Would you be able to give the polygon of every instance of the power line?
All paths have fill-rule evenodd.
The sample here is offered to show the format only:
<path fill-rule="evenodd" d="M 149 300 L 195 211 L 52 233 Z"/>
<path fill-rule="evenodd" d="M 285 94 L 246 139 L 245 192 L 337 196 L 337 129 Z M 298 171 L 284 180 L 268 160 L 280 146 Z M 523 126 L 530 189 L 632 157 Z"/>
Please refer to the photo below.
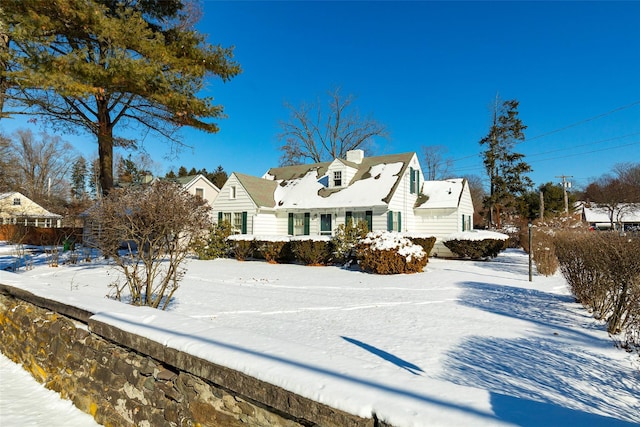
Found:
<path fill-rule="evenodd" d="M 598 119 L 614 113 L 640 104 L 640 99 L 629 104 L 622 106 L 601 114 L 576 122 L 550 131 L 527 139 L 523 142 L 539 139 L 558 132 Z M 584 144 L 566 148 L 567 149 L 604 142 L 625 137 L 637 135 L 637 133 L 621 136 L 588 144 Z M 463 160 L 475 157 L 480 153 L 466 156 L 450 160 L 454 163 Z M 545 154 L 562 150 L 563 149 L 540 153 Z"/>
<path fill-rule="evenodd" d="M 577 153 L 570 154 L 562 156 L 557 156 L 536 160 L 535 159 L 534 163 L 538 163 L 551 160 L 555 160 L 573 157 L 600 152 L 606 151 L 614 149 L 632 146 L 640 144 L 640 140 L 625 144 L 615 146 L 611 146 L 604 148 L 595 150 L 585 151 Z M 483 166 L 467 166 L 469 167 L 457 168 L 456 167 L 456 171 L 470 171 L 483 170 Z M 548 153 L 541 153 L 544 154 L 550 154 Z M 585 145 L 591 145 L 590 143 Z"/>
<path fill-rule="evenodd" d="M 580 121 L 545 133 L 527 139 L 524 141 L 529 141 L 537 139 L 577 126 L 603 117 L 611 114 L 634 106 L 640 104 L 640 100 L 639 100 L 621 107 L 619 107 L 609 111 Z"/>

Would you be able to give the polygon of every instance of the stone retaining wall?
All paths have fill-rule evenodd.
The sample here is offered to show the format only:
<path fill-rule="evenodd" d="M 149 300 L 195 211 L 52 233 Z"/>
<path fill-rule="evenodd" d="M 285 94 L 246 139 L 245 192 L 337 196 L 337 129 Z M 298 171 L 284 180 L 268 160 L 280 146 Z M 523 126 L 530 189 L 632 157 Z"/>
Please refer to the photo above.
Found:
<path fill-rule="evenodd" d="M 36 296 L 16 288 L 0 285 L 0 352 L 26 368 L 39 382 L 70 400 L 80 409 L 90 414 L 104 426 L 210 426 L 223 427 L 246 426 L 333 426 L 337 427 L 384 426 L 375 419 L 365 419 L 331 408 L 241 373 L 161 345 L 144 337 L 123 331 L 111 325 L 93 320 L 88 312 Z"/>

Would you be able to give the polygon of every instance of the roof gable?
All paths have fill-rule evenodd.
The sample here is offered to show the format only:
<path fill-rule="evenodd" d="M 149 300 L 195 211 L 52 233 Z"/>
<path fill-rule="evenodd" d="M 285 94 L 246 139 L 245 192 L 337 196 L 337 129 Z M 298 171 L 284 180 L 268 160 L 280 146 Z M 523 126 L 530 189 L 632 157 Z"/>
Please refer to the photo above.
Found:
<path fill-rule="evenodd" d="M 234 175 L 239 183 L 243 186 L 249 196 L 258 207 L 267 207 L 274 208 L 276 203 L 275 204 L 274 194 L 278 185 L 276 181 L 255 177 L 234 172 L 232 175 Z"/>

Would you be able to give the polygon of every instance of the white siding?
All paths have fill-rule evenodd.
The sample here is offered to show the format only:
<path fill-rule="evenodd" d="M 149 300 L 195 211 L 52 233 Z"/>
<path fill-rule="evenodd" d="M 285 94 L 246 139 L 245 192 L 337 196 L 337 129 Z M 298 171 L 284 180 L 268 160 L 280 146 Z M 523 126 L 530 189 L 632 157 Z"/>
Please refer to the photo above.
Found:
<path fill-rule="evenodd" d="M 395 212 L 401 212 L 401 232 L 415 232 L 417 226 L 414 207 L 418 197 L 419 191 L 412 193 L 410 191 L 410 184 L 411 180 L 410 173 L 410 167 L 418 171 L 420 177 L 418 182 L 423 183 L 422 171 L 416 155 L 414 155 L 403 175 L 394 195 L 389 204 L 389 210 Z M 383 231 L 387 229 L 387 218 L 385 214 L 384 225 Z"/>
<path fill-rule="evenodd" d="M 228 213 L 247 212 L 247 233 L 251 234 L 254 232 L 251 230 L 253 223 L 252 218 L 257 212 L 257 207 L 247 192 L 237 179 L 233 173 L 229 178 L 212 204 L 212 210 L 215 222 L 218 218 L 218 212 Z M 231 198 L 232 187 L 235 187 L 235 198 Z"/>
<path fill-rule="evenodd" d="M 454 255 L 441 243 L 443 238 L 461 229 L 461 217 L 458 213 L 457 209 L 450 208 L 448 209 L 427 209 L 419 210 L 419 215 L 416 216 L 416 232 L 429 235 L 436 237 L 436 243 L 431 253 L 431 256 L 449 257 Z"/>
<path fill-rule="evenodd" d="M 201 188 L 203 191 L 203 199 L 207 201 L 211 206 L 218 195 L 219 190 L 201 175 L 198 175 L 193 181 L 188 184 L 187 191 L 191 194 L 196 195 L 196 189 Z"/>
<path fill-rule="evenodd" d="M 465 180 L 462 191 L 458 208 L 426 209 L 418 209 L 416 219 L 416 232 L 433 235 L 437 240 L 431 255 L 446 257 L 455 256 L 443 244 L 442 239 L 453 233 L 462 231 L 462 227 L 463 215 L 470 218 L 471 226 L 471 230 L 473 227 L 473 205 L 468 185 Z"/>
<path fill-rule="evenodd" d="M 251 215 L 248 219 L 248 228 L 247 233 L 251 234 L 260 235 L 279 235 L 278 230 L 278 221 L 275 213 L 257 213 L 259 214 Z"/>

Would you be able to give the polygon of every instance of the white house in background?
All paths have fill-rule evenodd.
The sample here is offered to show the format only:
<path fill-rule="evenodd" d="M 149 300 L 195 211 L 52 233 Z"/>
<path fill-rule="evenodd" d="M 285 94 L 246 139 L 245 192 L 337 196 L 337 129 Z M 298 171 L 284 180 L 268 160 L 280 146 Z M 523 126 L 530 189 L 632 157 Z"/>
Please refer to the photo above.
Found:
<path fill-rule="evenodd" d="M 191 194 L 200 197 L 211 205 L 218 195 L 220 189 L 202 174 L 196 174 L 198 175 L 193 175 L 181 177 L 177 177 L 170 180 L 179 184 Z"/>
<path fill-rule="evenodd" d="M 370 157 L 365 157 L 362 150 L 348 151 L 346 159 L 336 159 L 329 162 L 272 168 L 261 178 L 233 172 L 212 205 L 219 222 L 225 220 L 232 224 L 235 231 L 242 234 L 291 236 L 306 235 L 333 235 L 338 225 L 350 220 L 367 221 L 370 230 L 382 230 L 433 235 L 437 237 L 472 228 L 473 206 L 466 180 L 434 181 L 423 182 L 423 175 L 416 153 L 410 153 Z M 443 256 L 451 254 L 435 248 L 433 253 Z"/>
<path fill-rule="evenodd" d="M 61 228 L 62 216 L 57 214 L 52 213 L 19 192 L 0 193 L 0 224 L 17 224 L 27 226 L 54 228 Z"/>
<path fill-rule="evenodd" d="M 581 202 L 578 208 L 581 212 L 583 221 L 587 223 L 595 229 L 611 229 L 613 223 L 613 229 L 624 231 L 640 231 L 640 203 L 620 203 L 613 209 L 592 203 L 588 204 Z"/>

